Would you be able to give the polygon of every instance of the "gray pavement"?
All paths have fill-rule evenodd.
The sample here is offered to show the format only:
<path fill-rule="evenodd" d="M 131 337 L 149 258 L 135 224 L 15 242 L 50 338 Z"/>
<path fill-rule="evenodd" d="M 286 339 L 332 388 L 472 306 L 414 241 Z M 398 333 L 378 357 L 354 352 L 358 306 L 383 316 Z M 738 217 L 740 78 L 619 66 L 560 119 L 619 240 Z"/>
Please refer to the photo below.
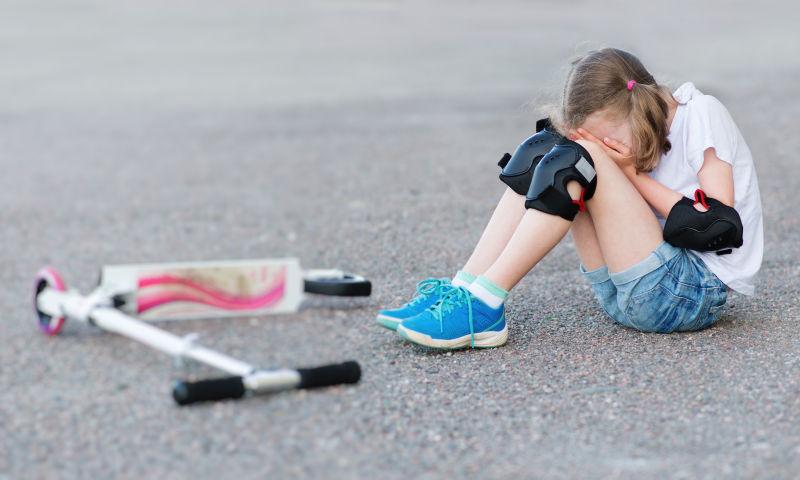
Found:
<path fill-rule="evenodd" d="M 0 306 L 0 478 L 797 478 L 800 465 L 800 358 L 797 201 L 800 52 L 796 5 L 790 2 L 577 2 L 570 8 L 547 2 L 306 1 L 0 1 L 0 202 L 4 206 Z M 540 107 L 555 99 L 570 56 L 590 46 L 615 45 L 638 53 L 657 76 L 675 86 L 688 79 L 722 99 L 736 119 L 756 157 L 764 206 L 767 244 L 758 297 L 733 297 L 721 323 L 703 332 L 664 336 L 637 333 L 614 325 L 604 317 L 578 273 L 574 247 L 568 238 L 517 287 L 510 302 L 510 342 L 502 349 L 439 354 L 409 346 L 373 323 L 375 309 L 403 301 L 421 277 L 452 274 L 468 255 L 501 192 L 494 162 L 529 132 Z M 263 366 L 304 365 L 355 358 L 364 365 L 361 385 L 178 409 L 167 394 L 177 372 L 167 358 L 123 339 L 72 323 L 58 339 L 38 334 L 30 305 L 30 284 L 39 265 L 52 264 L 78 289 L 90 290 L 101 264 L 297 255 L 309 267 L 340 266 L 373 279 L 375 295 L 365 302 L 314 302 L 313 308 L 291 316 L 169 324 L 174 333 L 200 332 L 205 343 Z"/>

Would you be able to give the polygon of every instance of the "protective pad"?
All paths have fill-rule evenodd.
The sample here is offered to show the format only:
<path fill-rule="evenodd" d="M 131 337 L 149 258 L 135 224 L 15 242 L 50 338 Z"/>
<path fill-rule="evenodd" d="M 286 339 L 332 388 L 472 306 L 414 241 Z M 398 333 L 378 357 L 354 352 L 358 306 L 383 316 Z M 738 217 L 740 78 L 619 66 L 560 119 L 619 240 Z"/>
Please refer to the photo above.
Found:
<path fill-rule="evenodd" d="M 503 157 L 498 164 L 502 169 L 499 179 L 521 196 L 528 192 L 535 167 L 539 161 L 556 143 L 561 137 L 552 127 L 548 119 L 542 119 L 536 122 L 536 133 L 518 146 L 513 156 L 507 153 Z"/>
<path fill-rule="evenodd" d="M 698 188 L 695 193 L 695 200 L 684 197 L 672 207 L 666 221 L 663 234 L 664 240 L 673 245 L 682 248 L 699 251 L 716 251 L 718 255 L 731 253 L 731 248 L 741 247 L 743 243 L 743 227 L 740 216 L 736 210 L 710 197 L 706 197 L 704 192 Z M 699 211 L 694 207 L 697 202 L 709 209 L 705 212 Z"/>
<path fill-rule="evenodd" d="M 557 215 L 568 220 L 572 221 L 579 211 L 585 211 L 584 201 L 592 198 L 597 185 L 594 163 L 586 149 L 577 143 L 563 137 L 539 162 L 535 169 L 532 181 L 525 204 L 526 208 L 539 210 L 549 214 Z M 578 182 L 583 188 L 580 200 L 572 200 L 567 190 L 566 185 L 573 180 Z"/>

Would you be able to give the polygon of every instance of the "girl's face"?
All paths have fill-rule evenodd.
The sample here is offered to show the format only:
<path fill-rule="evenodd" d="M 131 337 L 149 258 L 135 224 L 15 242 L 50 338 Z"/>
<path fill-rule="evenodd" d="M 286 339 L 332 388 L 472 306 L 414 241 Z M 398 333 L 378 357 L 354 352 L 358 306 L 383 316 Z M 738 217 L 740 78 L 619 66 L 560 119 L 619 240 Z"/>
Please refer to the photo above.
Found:
<path fill-rule="evenodd" d="M 577 137 L 576 133 L 577 128 L 581 128 L 587 131 L 601 141 L 606 137 L 623 143 L 632 149 L 633 145 L 633 139 L 630 124 L 627 119 L 612 115 L 606 110 L 600 110 L 589 115 L 583 123 L 574 130 L 570 130 L 568 137 L 574 141 Z"/>

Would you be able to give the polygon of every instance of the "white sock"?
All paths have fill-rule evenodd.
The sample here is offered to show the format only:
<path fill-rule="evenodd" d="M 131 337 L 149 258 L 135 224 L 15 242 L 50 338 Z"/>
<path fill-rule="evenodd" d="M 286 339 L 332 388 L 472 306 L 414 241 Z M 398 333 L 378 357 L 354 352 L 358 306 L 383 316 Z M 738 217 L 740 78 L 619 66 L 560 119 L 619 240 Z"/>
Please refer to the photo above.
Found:
<path fill-rule="evenodd" d="M 459 270 L 453 278 L 451 284 L 456 287 L 467 287 L 475 281 L 476 277 L 468 272 L 461 270 Z"/>
<path fill-rule="evenodd" d="M 488 306 L 494 309 L 498 308 L 503 304 L 509 293 L 509 292 L 496 285 L 484 276 L 478 276 L 476 280 L 473 283 L 469 285 L 468 290 L 476 297 Z"/>

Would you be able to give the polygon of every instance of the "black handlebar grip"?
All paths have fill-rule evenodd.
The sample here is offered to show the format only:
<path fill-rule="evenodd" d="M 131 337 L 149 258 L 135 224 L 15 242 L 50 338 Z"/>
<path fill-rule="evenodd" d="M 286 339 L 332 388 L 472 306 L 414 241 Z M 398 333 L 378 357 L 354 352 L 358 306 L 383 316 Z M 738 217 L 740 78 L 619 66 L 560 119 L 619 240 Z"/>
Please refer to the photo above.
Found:
<path fill-rule="evenodd" d="M 349 361 L 341 363 L 312 368 L 300 369 L 297 370 L 301 378 L 297 388 L 307 389 L 337 385 L 342 384 L 353 384 L 359 382 L 361 375 L 361 369 L 359 365 L 356 361 Z"/>
<path fill-rule="evenodd" d="M 194 382 L 178 381 L 174 384 L 172 393 L 173 397 L 177 404 L 182 405 L 186 405 L 198 402 L 241 398 L 246 392 L 242 377 L 238 376 L 228 377 L 204 380 Z"/>

